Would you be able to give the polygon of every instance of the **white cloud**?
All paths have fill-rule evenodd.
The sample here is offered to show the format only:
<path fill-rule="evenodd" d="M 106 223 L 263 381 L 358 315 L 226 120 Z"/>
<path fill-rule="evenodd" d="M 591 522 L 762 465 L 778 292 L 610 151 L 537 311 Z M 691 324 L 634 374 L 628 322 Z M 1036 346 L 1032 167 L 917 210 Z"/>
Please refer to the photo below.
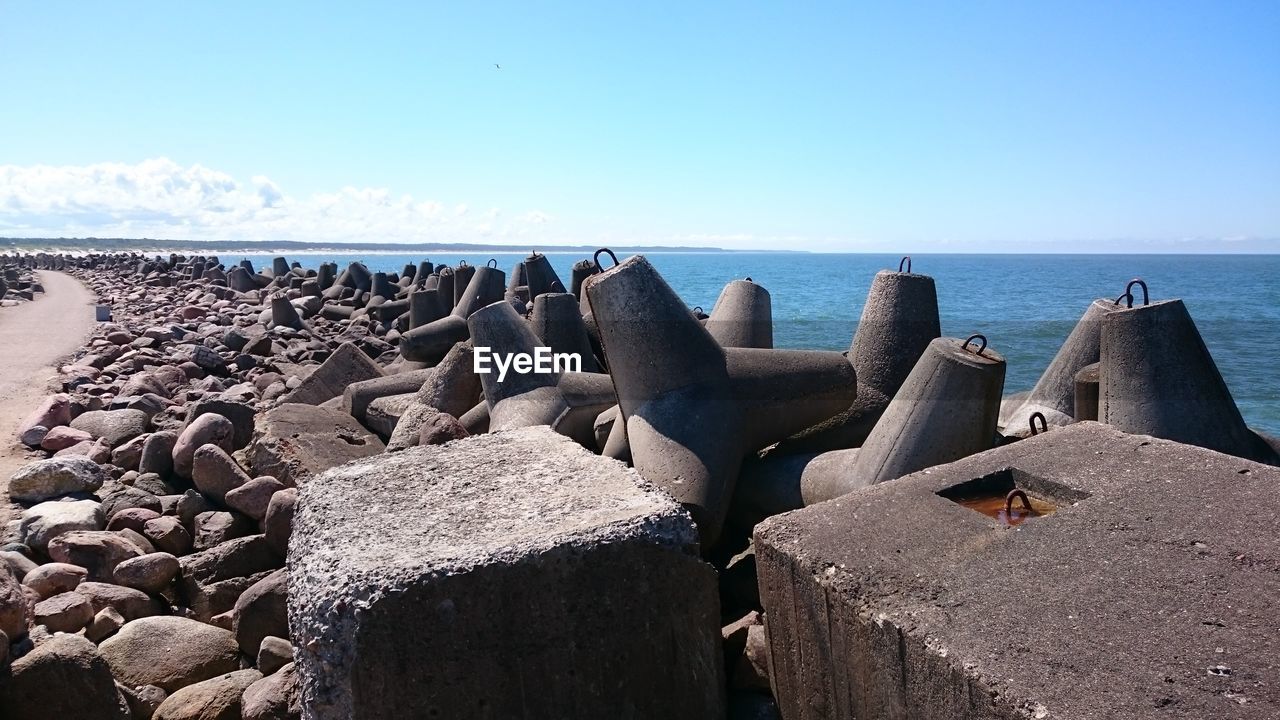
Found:
<path fill-rule="evenodd" d="M 468 218 L 468 205 L 460 203 L 447 212 L 442 202 L 393 194 L 389 189 L 348 187 L 304 197 L 292 196 L 265 176 L 254 176 L 245 184 L 227 174 L 198 165 L 184 167 L 164 157 L 133 164 L 113 163 L 61 167 L 0 165 L 0 235 L 27 236 L 75 236 L 172 238 L 176 239 L 455 242 L 486 237 L 520 237 L 551 218 L 537 209 L 512 215 L 492 207 L 477 222 Z"/>

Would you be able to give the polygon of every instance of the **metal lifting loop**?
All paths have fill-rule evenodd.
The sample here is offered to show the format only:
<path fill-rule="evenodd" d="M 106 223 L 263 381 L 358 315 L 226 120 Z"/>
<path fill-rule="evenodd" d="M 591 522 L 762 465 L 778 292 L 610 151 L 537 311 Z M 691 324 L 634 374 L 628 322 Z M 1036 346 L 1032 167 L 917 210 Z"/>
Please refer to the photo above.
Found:
<path fill-rule="evenodd" d="M 1025 509 L 1028 513 L 1035 512 L 1027 495 L 1023 490 L 1015 488 L 1006 495 L 1005 511 L 1007 517 L 1012 517 L 1012 508 L 1014 499 L 1020 499 Z"/>
<path fill-rule="evenodd" d="M 903 256 L 901 260 L 899 265 L 898 272 L 902 272 L 905 264 L 905 272 L 911 275 L 912 271 L 912 261 L 910 256 Z"/>
<path fill-rule="evenodd" d="M 1148 288 L 1145 282 L 1139 278 L 1135 278 L 1126 285 L 1125 294 L 1132 296 L 1132 288 L 1136 285 L 1142 288 L 1143 294 L 1143 305 L 1149 305 L 1149 299 Z M 1130 302 L 1130 308 L 1132 305 L 1132 299 Z"/>
<path fill-rule="evenodd" d="M 749 276 L 748 275 L 745 279 L 746 282 L 754 282 L 752 278 Z"/>
<path fill-rule="evenodd" d="M 987 346 L 987 340 L 983 334 L 974 334 L 967 338 L 962 345 L 962 350 L 967 350 L 970 343 L 976 339 L 980 341 L 981 345 L 975 354 L 982 355 Z"/>
<path fill-rule="evenodd" d="M 704 313 L 703 308 L 700 306 L 696 306 L 692 309 L 695 315 L 700 315 Z"/>
<path fill-rule="evenodd" d="M 1134 298 L 1132 294 L 1128 292 L 1125 292 L 1113 301 L 1113 305 L 1119 305 L 1121 300 L 1127 300 L 1127 308 L 1132 308 Z"/>
<path fill-rule="evenodd" d="M 490 258 L 487 264 L 487 267 L 497 269 L 498 265 L 496 258 Z"/>
<path fill-rule="evenodd" d="M 459 268 L 467 267 L 468 265 L 466 261 L 464 260 L 460 260 L 459 263 Z"/>
<path fill-rule="evenodd" d="M 603 272 L 603 268 L 600 263 L 599 258 L 602 253 L 607 254 L 613 261 L 615 267 L 620 264 L 615 254 L 609 248 L 600 248 L 593 254 L 593 261 L 598 271 Z"/>
<path fill-rule="evenodd" d="M 1045 416 L 1042 412 L 1036 411 L 1029 417 L 1031 435 L 1034 436 L 1041 432 L 1048 432 L 1047 420 Z M 1041 426 L 1037 429 L 1037 418 Z"/>

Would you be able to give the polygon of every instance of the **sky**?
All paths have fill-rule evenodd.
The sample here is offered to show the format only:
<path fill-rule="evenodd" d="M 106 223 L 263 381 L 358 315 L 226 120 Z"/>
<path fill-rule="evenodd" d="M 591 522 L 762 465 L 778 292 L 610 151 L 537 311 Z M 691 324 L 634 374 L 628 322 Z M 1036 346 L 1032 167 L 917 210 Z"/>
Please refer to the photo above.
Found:
<path fill-rule="evenodd" d="M 1280 252 L 1280 2 L 901 2 L 573 3 L 83 2 L 0 0 L 0 236 L 496 243 L 541 248 L 561 244 L 654 244 L 851 252 Z"/>

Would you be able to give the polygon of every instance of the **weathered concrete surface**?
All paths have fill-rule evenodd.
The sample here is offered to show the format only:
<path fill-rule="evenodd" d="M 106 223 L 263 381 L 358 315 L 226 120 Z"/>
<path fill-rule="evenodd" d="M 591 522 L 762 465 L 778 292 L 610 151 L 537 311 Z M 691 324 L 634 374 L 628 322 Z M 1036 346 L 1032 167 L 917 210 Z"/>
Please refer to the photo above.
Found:
<path fill-rule="evenodd" d="M 295 403 L 317 405 L 333 398 L 343 396 L 345 389 L 351 384 L 384 376 L 382 369 L 353 343 L 344 343 L 297 387 L 281 398 L 281 403 Z"/>
<path fill-rule="evenodd" d="M 260 417 L 252 441 L 243 451 L 244 465 L 252 469 L 255 475 L 269 475 L 288 485 L 293 485 L 315 474 L 352 460 L 382 453 L 386 449 L 381 440 L 363 427 L 351 416 L 340 411 L 307 404 L 286 403 L 268 411 Z"/>
<path fill-rule="evenodd" d="M 307 718 L 525 717 L 714 718 L 725 714 L 715 571 L 699 559 L 697 535 L 688 512 L 619 463 L 595 456 L 546 427 L 530 427 L 360 460 L 311 479 L 302 487 L 289 550 L 289 615 Z"/>
<path fill-rule="evenodd" d="M 1280 597 L 1280 541 L 1274 531 L 1280 512 L 1280 470 L 1198 448 L 1081 423 L 767 520 L 756 529 L 756 555 L 770 643 L 773 684 L 785 718 L 883 718 L 942 719 L 1036 717 L 1073 719 L 1280 718 L 1280 637 L 1274 632 Z M 1015 484 L 1038 496 L 1063 501 L 1058 511 L 1011 528 L 935 494 L 942 489 L 1008 468 Z"/>

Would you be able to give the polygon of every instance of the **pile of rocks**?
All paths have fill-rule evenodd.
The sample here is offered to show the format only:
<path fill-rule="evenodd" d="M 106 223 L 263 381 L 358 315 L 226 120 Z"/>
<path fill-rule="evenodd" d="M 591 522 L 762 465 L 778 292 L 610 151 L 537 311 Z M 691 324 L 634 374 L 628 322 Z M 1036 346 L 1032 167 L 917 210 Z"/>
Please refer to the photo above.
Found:
<path fill-rule="evenodd" d="M 1005 360 L 981 337 L 941 338 L 933 279 L 902 268 L 877 274 L 848 353 L 773 349 L 769 293 L 749 279 L 730 281 L 709 316 L 689 309 L 641 255 L 604 270 L 600 253 L 576 264 L 567 289 L 544 256 L 533 253 L 508 274 L 490 265 L 406 266 L 401 273 L 371 272 L 361 263 L 306 269 L 277 257 L 269 269 L 215 258 L 126 254 L 24 258 L 18 265 L 66 271 L 79 277 L 111 311 L 80 354 L 60 370 L 61 386 L 18 428 L 18 439 L 40 457 L 10 478 L 10 498 L 23 506 L 1 553 L 10 572 L 0 572 L 0 645 L 10 672 L 0 680 L 0 705 L 8 717 L 287 718 L 343 702 L 308 696 L 330 648 L 301 643 L 296 673 L 289 617 L 342 617 L 351 607 L 304 607 L 288 588 L 324 586 L 330 548 L 288 544 L 301 487 L 323 499 L 325 482 L 357 484 L 352 493 L 411 502 L 431 495 L 414 487 L 449 473 L 407 474 L 438 445 L 472 436 L 544 425 L 595 453 L 629 465 L 637 478 L 681 503 L 698 530 L 695 553 L 716 570 L 719 593 L 701 615 L 719 619 L 724 667 L 708 668 L 713 706 L 725 697 L 730 717 L 776 718 L 752 533 L 760 520 L 1017 441 L 1023 420 L 1001 421 Z M 1031 397 L 1042 428 L 1085 418 L 1063 403 L 1090 362 L 1112 368 L 1099 324 L 1083 321 L 1051 374 L 1054 391 Z M 541 348 L 580 359 L 580 367 L 500 376 L 476 370 L 481 347 L 486 354 L 533 355 Z M 478 503 L 474 527 L 508 528 L 502 503 Z M 507 465 L 501 489 L 518 501 L 529 491 Z M 1274 446 L 1241 429 L 1241 447 L 1265 456 Z M 488 447 L 478 437 L 456 454 L 480 465 Z M 557 504 L 548 502 L 520 520 L 536 529 Z M 362 588 L 343 588 L 369 616 L 375 603 Z M 365 475 L 399 483 L 396 491 L 358 484 Z M 413 565 L 426 549 L 409 547 L 392 562 Z M 1134 403 L 1167 392 L 1134 384 Z M 465 488 L 478 468 L 450 469 Z M 1121 389 L 1120 371 L 1108 368 L 1104 380 Z M 1116 301 L 1104 308 L 1112 320 L 1124 318 Z M 1187 374 L 1213 379 L 1203 361 Z M 397 688 L 378 686 L 395 708 Z M 1146 335 L 1122 345 L 1145 348 Z M 310 567 L 306 582 L 289 574 Z"/>
<path fill-rule="evenodd" d="M 34 261 L 29 256 L 15 255 L 0 255 L 0 307 L 8 307 L 34 300 L 37 293 L 44 293 L 43 288 L 33 271 Z"/>

